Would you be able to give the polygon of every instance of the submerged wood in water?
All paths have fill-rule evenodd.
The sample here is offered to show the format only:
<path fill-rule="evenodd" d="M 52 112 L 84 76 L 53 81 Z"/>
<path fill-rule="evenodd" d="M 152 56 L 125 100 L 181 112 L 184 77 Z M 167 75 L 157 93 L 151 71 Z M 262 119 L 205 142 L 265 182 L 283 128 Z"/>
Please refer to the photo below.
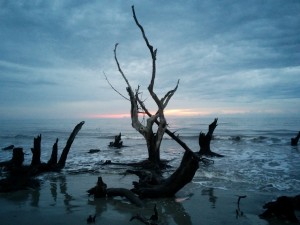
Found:
<path fill-rule="evenodd" d="M 23 165 L 24 157 L 23 148 L 13 148 L 13 155 L 11 160 L 3 162 L 0 162 L 0 167 L 4 167 L 7 172 L 6 178 L 0 180 L 0 192 L 7 192 L 36 187 L 39 181 L 34 177 L 42 173 L 49 172 L 55 172 L 59 171 L 64 168 L 67 158 L 69 152 L 73 142 L 76 136 L 85 122 L 83 121 L 78 124 L 75 127 L 68 139 L 65 147 L 62 152 L 61 157 L 57 163 L 57 146 L 58 138 L 53 146 L 53 148 L 50 160 L 46 163 L 41 162 L 40 158 L 41 156 L 41 142 L 42 136 L 38 135 L 34 140 L 32 151 L 32 159 L 30 165 Z"/>

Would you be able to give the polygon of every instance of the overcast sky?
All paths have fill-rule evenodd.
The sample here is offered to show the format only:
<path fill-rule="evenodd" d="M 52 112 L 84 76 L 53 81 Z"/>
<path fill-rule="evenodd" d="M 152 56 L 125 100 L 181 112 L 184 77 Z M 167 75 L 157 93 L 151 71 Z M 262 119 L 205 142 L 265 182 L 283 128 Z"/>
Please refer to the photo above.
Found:
<path fill-rule="evenodd" d="M 11 1 L 0 0 L 0 118 L 80 118 L 128 114 L 130 110 L 130 103 L 124 99 L 109 86 L 103 74 L 105 73 L 113 86 L 126 96 L 126 86 L 117 69 L 113 53 L 115 43 L 119 43 L 118 56 L 121 66 L 133 88 L 139 87 L 147 104 L 151 111 L 156 111 L 147 90 L 151 74 L 151 57 L 139 30 L 135 24 L 132 16 L 131 5 L 134 5 L 138 19 L 143 26 L 151 44 L 158 49 L 157 58 L 157 75 L 155 91 L 161 98 L 168 91 L 174 88 L 179 78 L 180 83 L 177 91 L 167 106 L 168 114 L 190 115 L 194 116 L 208 114 L 215 116 L 222 114 L 247 114 L 256 113 L 300 115 L 300 0 L 226 0 L 152 1 L 96 0 L 92 1 L 66 0 L 55 0 L 49 1 L 35 0 Z"/>

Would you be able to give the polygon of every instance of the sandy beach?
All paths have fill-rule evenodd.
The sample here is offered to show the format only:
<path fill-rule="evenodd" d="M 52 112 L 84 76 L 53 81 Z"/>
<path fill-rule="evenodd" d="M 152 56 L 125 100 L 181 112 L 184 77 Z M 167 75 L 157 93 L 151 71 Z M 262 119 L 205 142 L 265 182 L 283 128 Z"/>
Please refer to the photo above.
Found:
<path fill-rule="evenodd" d="M 153 215 L 153 205 L 157 204 L 159 216 L 159 224 L 175 224 L 179 225 L 200 224 L 226 224 L 230 225 L 235 224 L 241 224 L 245 225 L 250 224 L 262 225 L 273 224 L 282 224 L 276 220 L 269 222 L 260 219 L 258 215 L 263 212 L 262 207 L 264 203 L 277 197 L 270 194 L 260 193 L 255 192 L 241 193 L 237 190 L 230 190 L 206 188 L 196 183 L 190 183 L 185 187 L 173 198 L 144 200 L 145 204 L 145 208 L 140 208 L 128 202 L 126 199 L 118 197 L 109 199 L 95 199 L 87 195 L 86 191 L 95 185 L 97 177 L 101 175 L 109 187 L 121 187 L 130 188 L 132 180 L 138 179 L 132 175 L 123 176 L 111 173 L 102 174 L 76 174 L 72 175 L 61 174 L 47 174 L 42 177 L 43 181 L 40 190 L 29 190 L 3 194 L 0 195 L 1 215 L 1 224 L 6 225 L 13 225 L 17 224 L 28 225 L 44 225 L 87 224 L 87 217 L 90 215 L 96 215 L 96 220 L 95 224 L 113 225 L 128 224 L 143 224 L 136 220 L 130 221 L 130 218 L 138 213 L 140 213 L 147 217 Z M 244 215 L 240 217 L 236 218 L 237 201 L 238 195 L 247 195 L 247 197 L 241 200 L 240 208 Z"/>
<path fill-rule="evenodd" d="M 290 139 L 296 132 L 298 121 L 262 119 L 257 124 L 257 120 L 245 119 L 238 123 L 233 119 L 227 118 L 218 126 L 215 138 L 212 143 L 212 149 L 227 156 L 222 158 L 214 158 L 214 163 L 207 166 L 201 164 L 192 181 L 178 192 L 175 197 L 166 199 L 144 199 L 145 207 L 140 208 L 132 204 L 126 199 L 119 197 L 107 199 L 95 199 L 87 195 L 87 190 L 95 186 L 98 176 L 102 176 L 103 180 L 109 188 L 132 188 L 132 181 L 137 181 L 138 177 L 131 175 L 122 176 L 128 167 L 124 166 L 102 165 L 107 160 L 123 163 L 136 162 L 147 157 L 146 147 L 143 139 L 133 131 L 126 120 L 94 121 L 87 121 L 85 126 L 80 132 L 74 142 L 65 167 L 60 173 L 46 173 L 38 177 L 41 181 L 41 187 L 37 190 L 28 190 L 0 194 L 0 211 L 1 225 L 82 225 L 87 224 L 88 215 L 96 215 L 96 225 L 143 224 L 139 221 L 130 219 L 139 213 L 148 218 L 153 214 L 153 206 L 157 205 L 159 217 L 158 225 L 233 225 L 237 224 L 246 225 L 277 225 L 285 223 L 277 220 L 267 221 L 259 218 L 259 214 L 264 213 L 263 204 L 283 195 L 292 196 L 299 194 L 299 161 L 300 157 L 299 148 L 290 146 Z M 46 163 L 50 156 L 53 140 L 60 136 L 60 149 L 62 149 L 74 125 L 71 121 L 51 120 L 46 123 L 42 121 L 35 123 L 31 121 L 23 121 L 21 131 L 18 123 L 7 123 L 2 128 L 2 147 L 12 144 L 24 147 L 25 155 L 25 165 L 30 165 L 32 140 L 38 132 L 43 134 L 42 149 L 42 161 Z M 198 132 L 200 126 L 206 128 L 211 121 L 208 117 L 206 121 L 200 123 L 196 118 L 184 122 L 175 120 L 171 124 L 185 124 L 181 132 L 182 139 L 195 151 L 199 149 L 198 140 Z M 167 178 L 179 165 L 183 152 L 173 140 L 165 138 L 162 147 L 162 158 L 167 159 L 172 167 L 163 173 Z M 126 148 L 113 150 L 106 146 L 113 139 L 116 132 L 114 127 L 121 126 L 122 135 Z M 236 213 L 238 196 L 248 196 L 240 201 L 240 209 L 244 215 L 237 218 Z M 5 161 L 11 158 L 11 151 L 1 151 L 1 160 Z M 89 150 L 98 148 L 102 150 L 90 155 Z"/>

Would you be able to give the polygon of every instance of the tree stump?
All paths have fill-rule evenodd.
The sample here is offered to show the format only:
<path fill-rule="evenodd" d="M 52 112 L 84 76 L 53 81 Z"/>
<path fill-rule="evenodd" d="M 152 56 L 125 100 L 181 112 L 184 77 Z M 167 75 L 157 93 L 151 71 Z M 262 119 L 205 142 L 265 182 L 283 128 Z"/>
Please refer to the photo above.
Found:
<path fill-rule="evenodd" d="M 291 138 L 291 145 L 293 146 L 297 146 L 298 142 L 300 138 L 300 130 L 298 134 L 295 138 Z"/>
<path fill-rule="evenodd" d="M 66 145 L 62 152 L 59 162 L 57 164 L 57 144 L 58 140 L 57 138 L 52 151 L 50 160 L 46 163 L 41 162 L 40 158 L 41 156 L 41 135 L 38 135 L 34 140 L 32 151 L 32 159 L 30 165 L 23 165 L 24 157 L 23 148 L 14 148 L 13 151 L 12 159 L 4 162 L 0 162 L 0 167 L 4 167 L 8 172 L 6 178 L 0 180 L 0 192 L 6 192 L 19 190 L 29 188 L 33 188 L 39 186 L 39 181 L 34 177 L 40 173 L 58 171 L 64 168 L 68 153 L 75 138 L 77 134 L 85 122 L 83 121 L 76 125 L 69 138 L 67 141 Z"/>
<path fill-rule="evenodd" d="M 217 122 L 218 120 L 219 119 L 215 118 L 214 122 L 213 122 L 209 125 L 209 129 L 207 133 L 207 134 L 200 132 L 199 137 L 199 143 L 200 149 L 198 153 L 201 156 L 218 157 L 223 157 L 223 155 L 216 153 L 212 151 L 211 152 L 210 143 L 212 139 L 214 130 L 217 126 Z"/>
<path fill-rule="evenodd" d="M 123 147 L 123 141 L 121 141 L 121 133 L 118 134 L 120 135 L 116 135 L 115 138 L 114 142 L 110 142 L 109 147 L 112 147 L 119 148 Z"/>
<path fill-rule="evenodd" d="M 134 187 L 132 191 L 142 198 L 151 198 L 170 197 L 174 196 L 177 192 L 187 184 L 191 182 L 196 172 L 199 167 L 199 159 L 196 154 L 190 151 L 185 151 L 180 165 L 174 173 L 169 177 L 161 180 L 158 184 L 154 184 L 150 182 L 146 182 L 147 179 L 140 179 L 140 182 L 134 182 Z M 154 179 L 157 181 L 160 179 Z M 149 180 L 152 181 L 153 179 Z"/>

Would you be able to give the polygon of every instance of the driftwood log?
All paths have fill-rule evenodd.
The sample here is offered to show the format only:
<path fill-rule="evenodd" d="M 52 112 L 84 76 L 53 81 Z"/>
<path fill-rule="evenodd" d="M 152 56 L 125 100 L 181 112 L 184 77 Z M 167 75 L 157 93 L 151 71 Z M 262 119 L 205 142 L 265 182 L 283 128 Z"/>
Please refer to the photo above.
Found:
<path fill-rule="evenodd" d="M 157 178 L 152 172 L 151 179 L 145 179 L 145 176 L 139 175 L 140 179 L 139 182 L 133 182 L 134 188 L 131 190 L 135 193 L 141 198 L 151 198 L 170 197 L 174 196 L 177 192 L 187 184 L 191 182 L 196 172 L 199 167 L 199 159 L 196 154 L 190 151 L 185 151 L 180 165 L 175 171 L 172 175 L 165 179 Z M 155 177 L 155 179 L 152 178 Z"/>
<path fill-rule="evenodd" d="M 89 196 L 93 195 L 95 199 L 96 198 L 114 197 L 118 196 L 127 198 L 130 202 L 138 206 L 139 207 L 143 207 L 144 205 L 142 201 L 131 191 L 127 189 L 123 188 L 107 188 L 107 184 L 103 182 L 102 177 L 98 177 L 98 180 L 96 186 L 88 190 Z"/>
<path fill-rule="evenodd" d="M 260 218 L 267 219 L 269 219 L 275 217 L 281 220 L 290 221 L 288 222 L 296 223 L 300 223 L 298 218 L 297 218 L 295 214 L 295 210 L 300 210 L 300 195 L 296 195 L 298 196 L 291 197 L 285 196 L 281 196 L 276 199 L 276 201 L 272 201 L 267 203 L 262 208 L 266 209 L 261 215 L 260 213 Z"/>
<path fill-rule="evenodd" d="M 223 155 L 213 152 L 210 147 L 210 143 L 213 137 L 213 133 L 216 127 L 217 127 L 217 123 L 218 119 L 216 117 L 215 119 L 209 126 L 208 132 L 205 134 L 201 132 L 200 131 L 199 138 L 199 144 L 200 148 L 199 153 L 200 156 L 217 157 L 223 157 Z"/>
<path fill-rule="evenodd" d="M 13 148 L 13 154 L 11 160 L 3 162 L 0 162 L 0 167 L 3 167 L 7 175 L 5 178 L 0 180 L 0 192 L 8 192 L 22 189 L 38 187 L 39 181 L 33 178 L 37 175 L 46 172 L 57 172 L 64 168 L 67 158 L 67 156 L 74 140 L 84 123 L 83 121 L 76 125 L 74 129 L 70 135 L 60 157 L 59 161 L 57 163 L 57 152 L 58 138 L 53 146 L 53 148 L 50 160 L 46 163 L 41 162 L 41 144 L 42 136 L 38 135 L 33 142 L 33 148 L 31 149 L 32 155 L 31 165 L 23 165 L 24 157 L 24 153 L 22 148 Z"/>
<path fill-rule="evenodd" d="M 199 159 L 196 154 L 190 151 L 186 151 L 183 156 L 181 163 L 179 167 L 172 175 L 165 179 L 163 179 L 160 175 L 153 172 L 144 170 L 140 171 L 126 171 L 132 173 L 140 177 L 139 182 L 133 182 L 134 188 L 130 190 L 123 188 L 107 188 L 107 184 L 103 182 L 102 177 L 98 177 L 98 180 L 96 186 L 88 190 L 89 195 L 92 195 L 96 198 L 113 197 L 118 196 L 125 197 L 132 203 L 140 207 L 144 205 L 140 198 L 151 198 L 172 197 L 181 189 L 187 184 L 191 182 L 196 172 L 199 167 Z"/>

